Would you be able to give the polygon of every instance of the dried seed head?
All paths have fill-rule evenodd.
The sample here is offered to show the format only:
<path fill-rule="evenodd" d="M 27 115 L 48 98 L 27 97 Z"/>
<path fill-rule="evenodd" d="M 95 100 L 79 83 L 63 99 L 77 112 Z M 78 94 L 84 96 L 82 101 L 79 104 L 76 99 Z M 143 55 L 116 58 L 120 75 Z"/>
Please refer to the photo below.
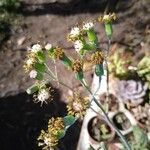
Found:
<path fill-rule="evenodd" d="M 57 132 L 61 130 L 65 130 L 63 129 L 65 128 L 63 118 L 59 117 L 55 118 L 51 118 L 48 123 L 48 131 L 51 133 L 55 135 L 57 135 Z"/>
<path fill-rule="evenodd" d="M 75 60 L 72 65 L 72 70 L 76 73 L 82 71 L 83 67 L 83 62 L 80 60 Z"/>
<path fill-rule="evenodd" d="M 67 106 L 67 110 L 69 115 L 74 115 L 72 116 L 78 117 L 82 119 L 83 119 L 84 116 L 89 105 L 89 99 L 87 97 L 85 98 L 80 95 L 79 92 L 75 92 L 73 95 L 73 97 L 69 96 L 71 97 L 68 97 L 69 102 L 68 102 Z"/>
<path fill-rule="evenodd" d="M 62 48 L 58 47 L 55 49 L 54 56 L 56 59 L 62 59 L 64 56 L 64 52 Z"/>
<path fill-rule="evenodd" d="M 41 146 L 43 146 L 43 149 L 50 149 L 54 147 L 58 144 L 58 140 L 56 136 L 48 132 L 46 132 L 43 130 L 42 130 L 40 135 L 37 140 L 39 141 L 38 145 Z"/>
<path fill-rule="evenodd" d="M 100 51 L 96 51 L 96 52 L 92 54 L 91 58 L 91 62 L 94 64 L 102 64 L 104 60 L 104 57 L 102 52 Z"/>
<path fill-rule="evenodd" d="M 35 64 L 37 60 L 36 59 L 36 54 L 32 52 L 28 52 L 27 54 L 27 58 L 28 58 L 25 62 L 25 63 L 23 67 L 26 73 L 27 72 L 28 72 L 32 70 L 34 65 Z"/>
<path fill-rule="evenodd" d="M 55 118 L 51 118 L 48 123 L 48 127 L 47 131 L 42 130 L 40 135 L 38 139 L 39 143 L 39 146 L 43 146 L 43 149 L 50 150 L 48 149 L 53 149 L 58 143 L 58 138 L 57 136 L 58 132 L 59 132 L 65 129 L 65 127 L 64 123 L 63 118 L 59 117 Z"/>

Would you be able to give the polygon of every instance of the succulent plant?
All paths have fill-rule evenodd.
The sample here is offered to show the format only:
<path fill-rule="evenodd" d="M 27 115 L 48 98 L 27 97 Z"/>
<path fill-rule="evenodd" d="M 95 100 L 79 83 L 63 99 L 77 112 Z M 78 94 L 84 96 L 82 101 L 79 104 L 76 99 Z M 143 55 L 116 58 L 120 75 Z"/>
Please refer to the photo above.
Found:
<path fill-rule="evenodd" d="M 115 76 L 120 78 L 128 76 L 128 67 L 131 63 L 131 59 L 132 53 L 128 51 L 124 52 L 126 51 L 122 48 L 118 49 L 113 52 L 112 53 L 109 58 L 109 64 L 108 66 L 110 73 L 114 74 Z"/>
<path fill-rule="evenodd" d="M 138 107 L 130 109 L 132 110 L 130 111 L 132 111 L 134 116 L 136 120 L 140 122 L 140 123 L 145 125 L 148 132 L 150 132 L 150 106 L 147 102 L 144 106 L 139 105 Z"/>
<path fill-rule="evenodd" d="M 112 88 L 114 93 L 122 102 L 126 103 L 131 102 L 131 104 L 136 105 L 138 105 L 144 101 L 144 98 L 143 98 L 146 94 L 147 88 L 147 84 L 145 84 L 143 85 L 141 81 L 129 80 L 116 80 L 116 81 Z"/>
<path fill-rule="evenodd" d="M 144 79 L 144 81 L 148 83 L 148 87 L 150 90 L 150 56 L 146 55 L 148 56 L 144 56 L 143 58 L 139 63 L 137 68 L 138 70 L 137 71 L 138 75 Z M 150 91 L 149 93 L 149 101 L 150 99 Z"/>

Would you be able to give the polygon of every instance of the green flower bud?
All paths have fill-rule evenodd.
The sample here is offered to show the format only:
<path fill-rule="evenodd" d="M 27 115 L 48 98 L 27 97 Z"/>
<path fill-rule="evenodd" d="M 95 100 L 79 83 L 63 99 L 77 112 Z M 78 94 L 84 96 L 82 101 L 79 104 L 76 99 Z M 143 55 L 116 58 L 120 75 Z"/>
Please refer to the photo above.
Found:
<path fill-rule="evenodd" d="M 112 24 L 110 23 L 106 23 L 104 24 L 105 26 L 105 31 L 108 38 L 111 39 L 113 32 Z"/>

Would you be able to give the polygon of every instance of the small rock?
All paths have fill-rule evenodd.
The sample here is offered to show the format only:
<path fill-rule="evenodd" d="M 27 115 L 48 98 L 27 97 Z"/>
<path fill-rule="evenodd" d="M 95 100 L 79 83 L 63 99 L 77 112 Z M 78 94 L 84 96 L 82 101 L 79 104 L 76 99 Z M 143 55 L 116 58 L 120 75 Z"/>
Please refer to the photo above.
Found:
<path fill-rule="evenodd" d="M 26 38 L 27 37 L 22 37 L 18 39 L 17 44 L 19 46 L 20 46 L 25 42 Z"/>

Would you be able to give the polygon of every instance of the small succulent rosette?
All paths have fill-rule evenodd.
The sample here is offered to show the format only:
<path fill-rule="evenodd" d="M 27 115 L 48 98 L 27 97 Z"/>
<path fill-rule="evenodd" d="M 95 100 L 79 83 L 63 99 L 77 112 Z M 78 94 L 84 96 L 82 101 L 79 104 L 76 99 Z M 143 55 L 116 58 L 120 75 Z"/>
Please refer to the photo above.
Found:
<path fill-rule="evenodd" d="M 141 81 L 131 80 L 116 80 L 113 85 L 113 86 L 110 87 L 110 88 L 114 95 L 115 94 L 118 98 L 118 99 L 124 103 L 129 103 L 134 106 L 136 106 L 140 104 L 144 101 L 144 97 L 146 94 L 148 88 L 147 84 L 143 84 Z"/>

